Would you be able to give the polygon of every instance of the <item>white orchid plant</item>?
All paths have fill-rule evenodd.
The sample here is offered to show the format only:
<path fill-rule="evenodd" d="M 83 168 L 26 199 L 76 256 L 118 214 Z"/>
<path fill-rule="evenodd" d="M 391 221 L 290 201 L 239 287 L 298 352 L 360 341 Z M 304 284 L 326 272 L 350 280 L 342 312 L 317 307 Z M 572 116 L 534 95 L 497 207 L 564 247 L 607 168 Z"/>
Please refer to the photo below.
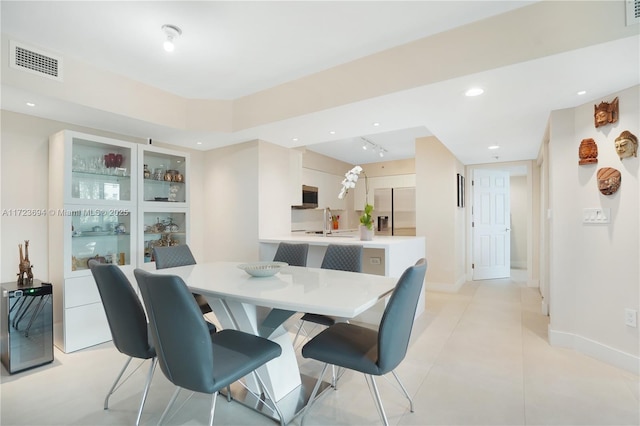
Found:
<path fill-rule="evenodd" d="M 363 213 L 360 217 L 360 223 L 365 226 L 371 231 L 373 228 L 373 219 L 371 215 L 374 207 L 368 203 L 368 194 L 369 190 L 368 181 L 366 174 L 360 166 L 356 166 L 345 174 L 345 178 L 342 182 L 342 188 L 338 196 L 339 199 L 343 199 L 347 194 L 350 189 L 355 188 L 357 182 L 360 174 L 363 174 L 365 181 L 365 204 Z"/>

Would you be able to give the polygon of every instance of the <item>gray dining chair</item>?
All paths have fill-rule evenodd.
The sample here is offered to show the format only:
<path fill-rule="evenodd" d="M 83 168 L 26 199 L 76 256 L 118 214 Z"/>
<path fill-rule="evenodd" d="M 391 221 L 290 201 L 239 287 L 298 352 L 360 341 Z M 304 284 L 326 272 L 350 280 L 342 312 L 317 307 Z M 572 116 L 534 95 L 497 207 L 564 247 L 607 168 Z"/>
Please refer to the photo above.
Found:
<path fill-rule="evenodd" d="M 97 285 L 112 337 L 114 345 L 119 352 L 129 356 L 106 396 L 104 402 L 104 410 L 108 409 L 109 398 L 114 392 L 120 380 L 133 358 L 151 361 L 135 424 L 139 425 L 142 413 L 157 362 L 156 352 L 149 336 L 146 316 L 140 300 L 127 278 L 118 266 L 111 264 L 101 264 L 97 261 L 89 260 L 89 267 Z"/>
<path fill-rule="evenodd" d="M 280 242 L 273 260 L 280 262 L 285 262 L 292 266 L 298 266 L 305 267 L 307 263 L 307 259 L 309 244 L 305 243 L 292 243 Z"/>
<path fill-rule="evenodd" d="M 388 422 L 374 377 L 392 373 L 410 404 L 410 411 L 414 412 L 413 401 L 394 370 L 404 358 L 408 348 L 416 310 L 427 267 L 426 259 L 421 259 L 415 264 L 404 271 L 390 297 L 377 331 L 372 329 L 348 323 L 337 323 L 324 330 L 305 344 L 302 350 L 302 357 L 318 360 L 325 364 L 311 394 L 309 402 L 301 419 L 301 426 L 312 405 L 327 368 L 330 364 L 363 373 L 373 392 L 377 409 L 384 425 L 388 426 Z"/>
<path fill-rule="evenodd" d="M 140 288 L 149 319 L 152 339 L 156 348 L 160 367 L 167 379 L 177 387 L 158 423 L 163 421 L 177 397 L 181 389 L 185 389 L 212 395 L 212 400 L 209 419 L 209 426 L 213 424 L 216 399 L 219 390 L 249 374 L 254 372 L 264 391 L 284 425 L 284 418 L 270 393 L 255 370 L 281 354 L 281 348 L 278 344 L 267 339 L 237 330 L 226 329 L 210 335 L 199 309 L 187 286 L 180 277 L 173 275 L 158 275 L 136 268 L 134 274 Z"/>
<path fill-rule="evenodd" d="M 188 245 L 174 245 L 176 246 L 158 247 L 154 247 L 153 250 L 154 260 L 155 258 L 156 269 L 162 269 L 196 264 L 196 261 Z M 203 315 L 212 312 L 212 308 L 208 303 L 205 297 L 197 293 L 192 293 L 198 304 Z"/>
<path fill-rule="evenodd" d="M 322 269 L 339 270 L 353 272 L 362 272 L 363 245 L 350 245 L 328 244 L 321 266 Z M 294 347 L 301 332 L 304 332 L 304 323 L 309 322 L 318 325 L 325 326 L 329 326 L 336 323 L 336 317 L 318 314 L 306 313 L 302 316 L 294 341 Z M 310 333 L 304 333 L 308 336 Z"/>

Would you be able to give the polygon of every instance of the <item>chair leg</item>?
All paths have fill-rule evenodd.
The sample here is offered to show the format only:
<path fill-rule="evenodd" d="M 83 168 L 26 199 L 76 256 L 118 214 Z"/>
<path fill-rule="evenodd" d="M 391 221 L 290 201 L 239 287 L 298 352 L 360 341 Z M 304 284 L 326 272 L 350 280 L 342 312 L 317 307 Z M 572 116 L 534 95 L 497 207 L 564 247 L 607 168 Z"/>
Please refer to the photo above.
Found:
<path fill-rule="evenodd" d="M 145 385 L 139 409 L 137 416 L 135 426 L 139 426 L 140 421 L 145 402 L 147 397 L 150 386 L 153 376 L 155 368 L 157 364 L 157 359 L 155 356 L 151 361 L 151 366 L 150 366 Z"/>
<path fill-rule="evenodd" d="M 171 407 L 174 403 L 181 389 L 180 387 L 176 387 L 176 390 L 172 396 L 167 406 L 161 416 L 158 422 L 158 425 L 160 425 L 168 413 Z"/>
<path fill-rule="evenodd" d="M 273 405 L 273 407 L 277 413 L 279 417 L 281 426 L 285 426 L 285 420 L 283 414 L 277 404 L 274 398 L 269 391 L 257 370 L 254 370 L 255 375 L 263 390 L 267 397 L 271 402 Z"/>
<path fill-rule="evenodd" d="M 337 391 L 337 378 L 335 365 L 332 365 L 332 382 L 331 384 L 335 391 L 336 389 Z"/>
<path fill-rule="evenodd" d="M 293 341 L 292 345 L 294 348 L 296 347 L 296 343 L 301 331 L 303 330 L 304 322 L 303 320 L 300 320 L 300 324 L 297 331 Z M 306 335 L 306 332 L 305 333 Z"/>
<path fill-rule="evenodd" d="M 314 401 L 325 373 L 329 364 L 325 364 L 315 385 L 300 419 L 300 426 L 303 426 L 304 420 Z"/>
<path fill-rule="evenodd" d="M 215 409 L 215 405 L 218 393 L 219 392 L 214 392 L 212 395 L 212 402 L 211 406 L 209 422 L 209 426 L 213 426 L 213 421 Z"/>
<path fill-rule="evenodd" d="M 104 410 L 108 410 L 108 404 L 110 396 L 113 394 L 116 387 L 118 383 L 128 366 L 132 359 L 132 357 L 129 357 L 118 375 L 115 380 L 112 386 L 106 396 L 104 402 Z"/>
<path fill-rule="evenodd" d="M 376 383 L 374 377 L 371 375 L 364 374 L 366 379 L 371 381 L 372 388 L 374 393 L 375 400 L 377 408 L 383 422 L 384 426 L 388 426 L 389 425 L 382 403 Z"/>
<path fill-rule="evenodd" d="M 410 412 L 414 412 L 414 408 L 412 399 L 408 393 L 406 389 L 402 383 L 396 372 L 392 370 L 392 373 L 395 378 L 400 386 L 406 398 L 409 400 L 410 404 Z"/>

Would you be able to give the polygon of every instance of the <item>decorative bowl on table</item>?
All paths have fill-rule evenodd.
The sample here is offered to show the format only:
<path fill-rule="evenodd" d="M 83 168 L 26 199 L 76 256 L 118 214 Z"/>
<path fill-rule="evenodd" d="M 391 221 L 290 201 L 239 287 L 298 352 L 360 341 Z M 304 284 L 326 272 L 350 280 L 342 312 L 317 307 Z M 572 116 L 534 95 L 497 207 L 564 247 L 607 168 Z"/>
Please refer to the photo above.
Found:
<path fill-rule="evenodd" d="M 242 264 L 238 265 L 238 267 L 246 272 L 250 275 L 256 277 L 265 277 L 272 276 L 279 272 L 282 268 L 288 266 L 288 263 L 284 262 L 276 262 L 273 261 L 269 262 L 258 262 Z"/>

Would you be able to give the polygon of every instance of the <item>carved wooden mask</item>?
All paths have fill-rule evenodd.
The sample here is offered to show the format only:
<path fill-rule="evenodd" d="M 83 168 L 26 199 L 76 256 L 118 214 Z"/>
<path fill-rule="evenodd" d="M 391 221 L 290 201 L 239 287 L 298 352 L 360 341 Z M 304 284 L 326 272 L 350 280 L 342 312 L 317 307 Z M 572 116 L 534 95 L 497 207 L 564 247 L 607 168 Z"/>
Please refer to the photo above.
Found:
<path fill-rule="evenodd" d="M 611 103 L 601 102 L 598 106 L 594 105 L 594 123 L 596 128 L 603 126 L 608 124 L 617 122 L 619 110 L 618 105 L 618 96 Z"/>
<path fill-rule="evenodd" d="M 637 137 L 630 132 L 626 130 L 621 133 L 619 137 L 615 139 L 615 145 L 616 151 L 620 159 L 631 157 L 637 157 L 638 143 Z"/>
<path fill-rule="evenodd" d="M 597 173 L 598 187 L 599 191 L 604 195 L 611 195 L 615 193 L 619 188 L 621 184 L 621 173 L 616 169 L 607 167 L 599 169 Z"/>

